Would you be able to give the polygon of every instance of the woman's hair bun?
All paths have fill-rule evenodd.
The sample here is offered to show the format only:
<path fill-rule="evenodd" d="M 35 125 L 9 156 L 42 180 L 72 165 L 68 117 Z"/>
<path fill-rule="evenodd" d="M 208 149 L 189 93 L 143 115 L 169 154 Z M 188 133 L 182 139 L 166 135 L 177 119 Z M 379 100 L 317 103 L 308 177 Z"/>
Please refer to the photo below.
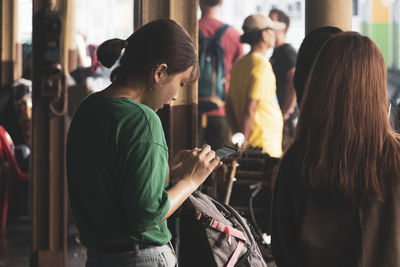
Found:
<path fill-rule="evenodd" d="M 116 62 L 117 61 L 121 54 L 122 49 L 126 47 L 126 41 L 121 39 L 116 38 L 105 41 L 97 48 L 97 57 L 99 61 L 100 61 L 102 65 L 108 68 L 112 67 Z"/>

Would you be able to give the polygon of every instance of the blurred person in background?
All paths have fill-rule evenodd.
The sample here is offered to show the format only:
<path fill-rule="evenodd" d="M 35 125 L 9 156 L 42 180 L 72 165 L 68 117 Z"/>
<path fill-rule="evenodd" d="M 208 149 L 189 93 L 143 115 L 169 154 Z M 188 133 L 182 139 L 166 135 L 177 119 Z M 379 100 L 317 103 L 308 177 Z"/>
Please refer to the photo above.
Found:
<path fill-rule="evenodd" d="M 297 104 L 300 106 L 306 82 L 312 66 L 317 56 L 320 49 L 327 40 L 334 34 L 342 32 L 342 30 L 336 27 L 329 26 L 325 26 L 313 30 L 307 34 L 303 40 L 298 52 L 296 65 L 294 77 L 294 85 L 296 92 L 297 100 Z"/>
<path fill-rule="evenodd" d="M 251 47 L 251 51 L 234 64 L 231 72 L 230 89 L 228 93 L 227 106 L 227 114 L 229 123 L 233 132 L 243 132 L 245 140 L 241 148 L 246 148 L 247 146 L 260 147 L 268 154 L 272 157 L 280 157 L 282 153 L 282 139 L 283 119 L 276 95 L 276 85 L 275 76 L 270 63 L 266 58 L 268 50 L 275 46 L 275 30 L 280 30 L 286 28 L 283 23 L 273 21 L 268 17 L 261 14 L 254 14 L 247 17 L 243 24 L 243 29 L 244 33 L 241 37 L 241 42 L 248 43 Z"/>
<path fill-rule="evenodd" d="M 83 33 L 78 31 L 76 34 L 75 38 L 76 42 L 76 46 L 78 55 L 78 67 L 81 67 L 86 68 L 91 66 L 92 62 L 87 50 L 87 36 Z"/>
<path fill-rule="evenodd" d="M 276 9 L 272 9 L 269 14 L 269 17 L 274 21 L 278 21 L 284 23 L 286 27 L 284 29 L 275 31 L 276 39 L 275 47 L 270 61 L 276 77 L 276 92 L 284 120 L 283 141 L 283 146 L 284 150 L 290 142 L 294 135 L 294 130 L 295 126 L 294 121 L 297 117 L 293 113 L 296 106 L 296 94 L 293 83 L 297 54 L 292 45 L 286 42 L 286 36 L 290 23 L 290 19 L 282 10 Z"/>
<path fill-rule="evenodd" d="M 229 89 L 230 72 L 233 65 L 236 60 L 243 55 L 243 49 L 239 32 L 234 28 L 224 23 L 218 19 L 218 11 L 223 3 L 223 0 L 200 0 L 201 18 L 199 21 L 199 30 L 200 34 L 199 41 L 199 54 L 201 55 L 203 47 L 202 46 L 202 38 L 214 38 L 217 34 L 221 34 L 220 43 L 216 45 L 221 45 L 223 52 L 223 61 L 224 72 L 223 85 L 225 88 L 225 95 Z M 225 145 L 230 144 L 229 135 L 229 128 L 227 123 L 225 105 L 223 105 L 215 109 L 208 111 L 201 110 L 199 105 L 199 145 L 210 144 L 213 149 L 217 149 Z M 199 91 L 201 90 L 200 83 L 199 85 Z"/>

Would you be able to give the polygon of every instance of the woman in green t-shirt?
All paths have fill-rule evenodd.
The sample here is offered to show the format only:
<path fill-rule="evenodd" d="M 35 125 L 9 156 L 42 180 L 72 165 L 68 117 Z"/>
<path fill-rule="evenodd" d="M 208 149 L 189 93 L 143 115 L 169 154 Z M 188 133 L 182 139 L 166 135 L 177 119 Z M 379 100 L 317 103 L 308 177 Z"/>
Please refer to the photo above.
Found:
<path fill-rule="evenodd" d="M 99 61 L 106 67 L 112 67 L 123 52 L 118 65 L 111 74 L 112 84 L 100 92 L 92 94 L 81 103 L 74 116 L 68 133 L 67 150 L 67 171 L 71 206 L 82 242 L 88 249 L 86 266 L 159 266 L 176 266 L 176 261 L 173 250 L 169 243 L 171 235 L 167 227 L 166 219 L 174 212 L 193 191 L 197 189 L 215 168 L 221 163 L 209 146 L 199 149 L 182 151 L 168 164 L 168 150 L 160 120 L 155 112 L 164 105 L 177 98 L 179 89 L 186 84 L 197 80 L 199 71 L 196 52 L 194 46 L 185 30 L 172 20 L 161 19 L 146 24 L 131 35 L 127 40 L 111 39 L 99 46 L 97 53 Z M 168 177 L 178 180 L 174 186 L 168 187 Z"/>

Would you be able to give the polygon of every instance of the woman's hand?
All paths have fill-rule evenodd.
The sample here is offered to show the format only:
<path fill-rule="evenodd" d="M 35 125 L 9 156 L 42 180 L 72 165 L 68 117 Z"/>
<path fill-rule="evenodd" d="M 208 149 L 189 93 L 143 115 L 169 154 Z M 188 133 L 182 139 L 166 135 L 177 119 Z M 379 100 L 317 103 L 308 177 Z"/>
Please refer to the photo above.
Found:
<path fill-rule="evenodd" d="M 211 146 L 207 145 L 203 148 L 197 148 L 191 151 L 185 150 L 179 152 L 170 162 L 170 174 L 173 179 L 180 180 L 168 190 L 168 194 L 170 202 L 170 207 L 166 215 L 162 220 L 166 219 L 182 204 L 184 200 L 198 188 L 216 167 L 222 165 L 220 159 L 215 157 L 215 152 L 211 150 Z"/>
<path fill-rule="evenodd" d="M 190 180 L 196 188 L 204 182 L 204 181 L 217 166 L 222 165 L 220 159 L 215 157 L 215 153 L 208 144 L 202 149 L 197 148 L 193 150 L 188 154 L 185 154 L 184 160 L 182 162 L 179 171 L 182 179 L 190 179 Z"/>

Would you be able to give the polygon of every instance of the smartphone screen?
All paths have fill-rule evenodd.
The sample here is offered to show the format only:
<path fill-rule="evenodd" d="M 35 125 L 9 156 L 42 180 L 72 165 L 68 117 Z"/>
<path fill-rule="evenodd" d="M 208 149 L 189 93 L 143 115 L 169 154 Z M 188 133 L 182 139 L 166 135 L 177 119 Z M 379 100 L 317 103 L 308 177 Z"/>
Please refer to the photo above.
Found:
<path fill-rule="evenodd" d="M 222 160 L 225 159 L 229 157 L 233 154 L 237 152 L 237 149 L 233 147 L 227 146 L 225 146 L 215 151 L 216 155 L 216 157 L 219 157 L 221 161 Z"/>

